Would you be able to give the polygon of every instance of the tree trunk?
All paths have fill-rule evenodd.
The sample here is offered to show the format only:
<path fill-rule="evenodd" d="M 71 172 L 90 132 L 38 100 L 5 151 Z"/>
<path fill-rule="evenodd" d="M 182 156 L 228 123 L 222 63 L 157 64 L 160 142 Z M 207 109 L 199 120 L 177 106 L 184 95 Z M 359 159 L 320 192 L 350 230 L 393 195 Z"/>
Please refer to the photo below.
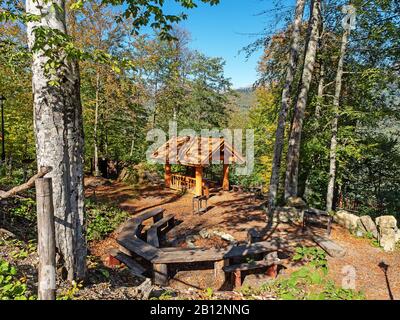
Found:
<path fill-rule="evenodd" d="M 318 85 L 317 98 L 318 100 L 316 106 L 315 112 L 315 116 L 318 120 L 319 119 L 321 115 L 321 111 L 323 103 L 324 90 L 325 82 L 325 67 L 322 60 L 321 61 L 320 72 Z"/>
<path fill-rule="evenodd" d="M 336 160 L 337 138 L 338 129 L 339 111 L 339 107 L 342 85 L 343 71 L 344 59 L 346 52 L 348 43 L 348 39 L 350 34 L 350 27 L 348 26 L 344 31 L 342 37 L 340 58 L 339 59 L 335 83 L 335 92 L 333 104 L 334 112 L 334 117 L 332 120 L 332 133 L 330 151 L 330 160 L 329 179 L 327 192 L 326 205 L 326 211 L 328 212 L 332 211 L 333 207 L 333 202 L 334 190 L 336 171 Z"/>
<path fill-rule="evenodd" d="M 97 178 L 100 174 L 98 162 L 98 132 L 97 134 L 98 128 L 98 122 L 99 104 L 99 100 L 100 80 L 100 74 L 98 69 L 97 68 L 96 77 L 96 87 L 95 108 L 95 112 L 94 133 L 94 174 Z"/>
<path fill-rule="evenodd" d="M 53 78 L 45 70 L 45 64 L 48 59 L 41 50 L 34 50 L 33 55 L 32 72 L 33 76 L 32 81 L 34 105 L 34 119 L 37 161 L 38 167 L 49 166 L 54 169 L 49 175 L 53 182 L 53 201 L 55 212 L 56 245 L 68 274 L 68 280 L 84 278 L 86 267 L 86 243 L 84 235 L 84 204 L 83 181 L 83 134 L 82 111 L 80 96 L 80 83 L 78 62 L 63 60 L 64 64 L 57 70 L 56 75 L 60 81 L 60 86 L 49 85 L 49 81 Z M 65 13 L 65 0 L 57 0 L 50 2 L 43 0 L 26 0 L 26 7 L 27 13 L 39 15 L 45 13 L 39 22 L 29 22 L 27 26 L 27 33 L 30 49 L 36 43 L 34 29 L 41 26 L 55 29 L 66 34 Z M 57 5 L 62 10 L 54 10 L 53 3 Z"/>
<path fill-rule="evenodd" d="M 291 92 L 295 71 L 296 71 L 299 53 L 300 31 L 305 4 L 305 0 L 297 0 L 296 7 L 295 16 L 293 24 L 292 41 L 285 83 L 282 93 L 281 109 L 278 118 L 278 122 L 275 139 L 273 163 L 272 166 L 272 172 L 270 180 L 269 195 L 269 211 L 271 212 L 275 206 L 277 194 L 279 187 L 279 179 L 282 153 L 284 144 L 284 135 L 288 111 L 291 103 Z"/>
<path fill-rule="evenodd" d="M 287 159 L 286 175 L 285 180 L 285 199 L 297 195 L 298 173 L 301 136 L 302 128 L 309 90 L 312 79 L 316 57 L 319 30 L 320 10 L 321 0 L 313 0 L 311 8 L 312 13 L 310 15 L 308 38 L 305 55 L 301 83 L 296 105 L 291 129 Z"/>

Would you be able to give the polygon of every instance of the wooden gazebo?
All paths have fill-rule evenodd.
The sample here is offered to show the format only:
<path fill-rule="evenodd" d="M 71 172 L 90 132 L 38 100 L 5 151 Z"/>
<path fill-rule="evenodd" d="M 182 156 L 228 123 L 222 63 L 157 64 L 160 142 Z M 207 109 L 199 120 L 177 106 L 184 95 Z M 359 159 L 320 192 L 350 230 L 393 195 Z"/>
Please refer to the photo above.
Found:
<path fill-rule="evenodd" d="M 181 136 L 172 138 L 159 148 L 152 154 L 151 158 L 157 162 L 165 164 L 165 181 L 166 187 L 181 190 L 185 189 L 193 193 L 197 196 L 202 196 L 204 187 L 203 174 L 203 169 L 208 166 L 218 161 L 223 164 L 223 169 L 222 186 L 223 190 L 229 190 L 229 165 L 233 163 L 242 164 L 246 163 L 243 156 L 230 144 L 223 138 L 199 137 Z M 195 168 L 195 176 L 191 177 L 171 173 L 171 164 L 180 164 L 186 166 Z"/>

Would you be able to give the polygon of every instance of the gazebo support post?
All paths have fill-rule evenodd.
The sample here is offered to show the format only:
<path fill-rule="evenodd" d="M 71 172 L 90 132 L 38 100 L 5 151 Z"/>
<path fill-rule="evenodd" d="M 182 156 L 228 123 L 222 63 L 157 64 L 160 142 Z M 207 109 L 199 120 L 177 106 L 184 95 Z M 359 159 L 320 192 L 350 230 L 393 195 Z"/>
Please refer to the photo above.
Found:
<path fill-rule="evenodd" d="M 229 164 L 224 164 L 223 167 L 223 176 L 222 187 L 224 191 L 229 191 L 230 188 L 229 183 Z"/>
<path fill-rule="evenodd" d="M 203 167 L 199 166 L 196 166 L 195 169 L 196 186 L 195 191 L 196 192 L 196 196 L 202 196 L 203 194 Z"/>
<path fill-rule="evenodd" d="M 165 165 L 165 186 L 168 188 L 172 187 L 171 186 L 171 164 L 167 163 Z"/>

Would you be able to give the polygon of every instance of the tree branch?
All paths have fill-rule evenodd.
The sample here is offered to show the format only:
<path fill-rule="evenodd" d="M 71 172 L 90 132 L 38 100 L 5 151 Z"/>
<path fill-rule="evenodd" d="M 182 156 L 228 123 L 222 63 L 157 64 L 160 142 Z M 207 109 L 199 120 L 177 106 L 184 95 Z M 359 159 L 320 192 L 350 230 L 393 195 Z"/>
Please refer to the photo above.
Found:
<path fill-rule="evenodd" d="M 48 173 L 52 171 L 52 167 L 41 167 L 38 173 L 32 177 L 25 183 L 21 185 L 15 187 L 8 191 L 4 191 L 0 190 L 0 200 L 6 199 L 7 198 L 12 197 L 23 191 L 27 190 L 34 186 L 36 179 L 42 178 L 43 177 Z"/>

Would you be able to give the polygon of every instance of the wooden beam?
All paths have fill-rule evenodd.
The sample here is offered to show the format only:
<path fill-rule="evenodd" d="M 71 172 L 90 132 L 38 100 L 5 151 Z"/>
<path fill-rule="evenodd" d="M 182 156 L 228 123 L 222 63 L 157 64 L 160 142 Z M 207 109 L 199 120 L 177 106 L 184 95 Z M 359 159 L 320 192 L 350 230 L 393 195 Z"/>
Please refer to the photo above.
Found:
<path fill-rule="evenodd" d="M 199 166 L 197 166 L 196 165 L 195 170 L 196 185 L 195 192 L 196 196 L 202 196 L 203 194 L 203 167 Z"/>
<path fill-rule="evenodd" d="M 153 278 L 154 284 L 162 286 L 164 286 L 168 284 L 168 268 L 167 264 L 153 264 L 153 274 L 154 272 Z"/>
<path fill-rule="evenodd" d="M 172 187 L 171 186 L 171 164 L 167 163 L 165 165 L 165 186 L 168 188 Z"/>
<path fill-rule="evenodd" d="M 229 183 L 229 164 L 224 164 L 223 167 L 223 176 L 222 187 L 224 191 L 229 191 L 230 188 Z"/>
<path fill-rule="evenodd" d="M 56 245 L 55 236 L 54 213 L 52 187 L 52 178 L 39 178 L 35 180 L 36 190 L 37 214 L 38 240 L 39 267 L 38 274 L 38 300 L 56 300 Z"/>

